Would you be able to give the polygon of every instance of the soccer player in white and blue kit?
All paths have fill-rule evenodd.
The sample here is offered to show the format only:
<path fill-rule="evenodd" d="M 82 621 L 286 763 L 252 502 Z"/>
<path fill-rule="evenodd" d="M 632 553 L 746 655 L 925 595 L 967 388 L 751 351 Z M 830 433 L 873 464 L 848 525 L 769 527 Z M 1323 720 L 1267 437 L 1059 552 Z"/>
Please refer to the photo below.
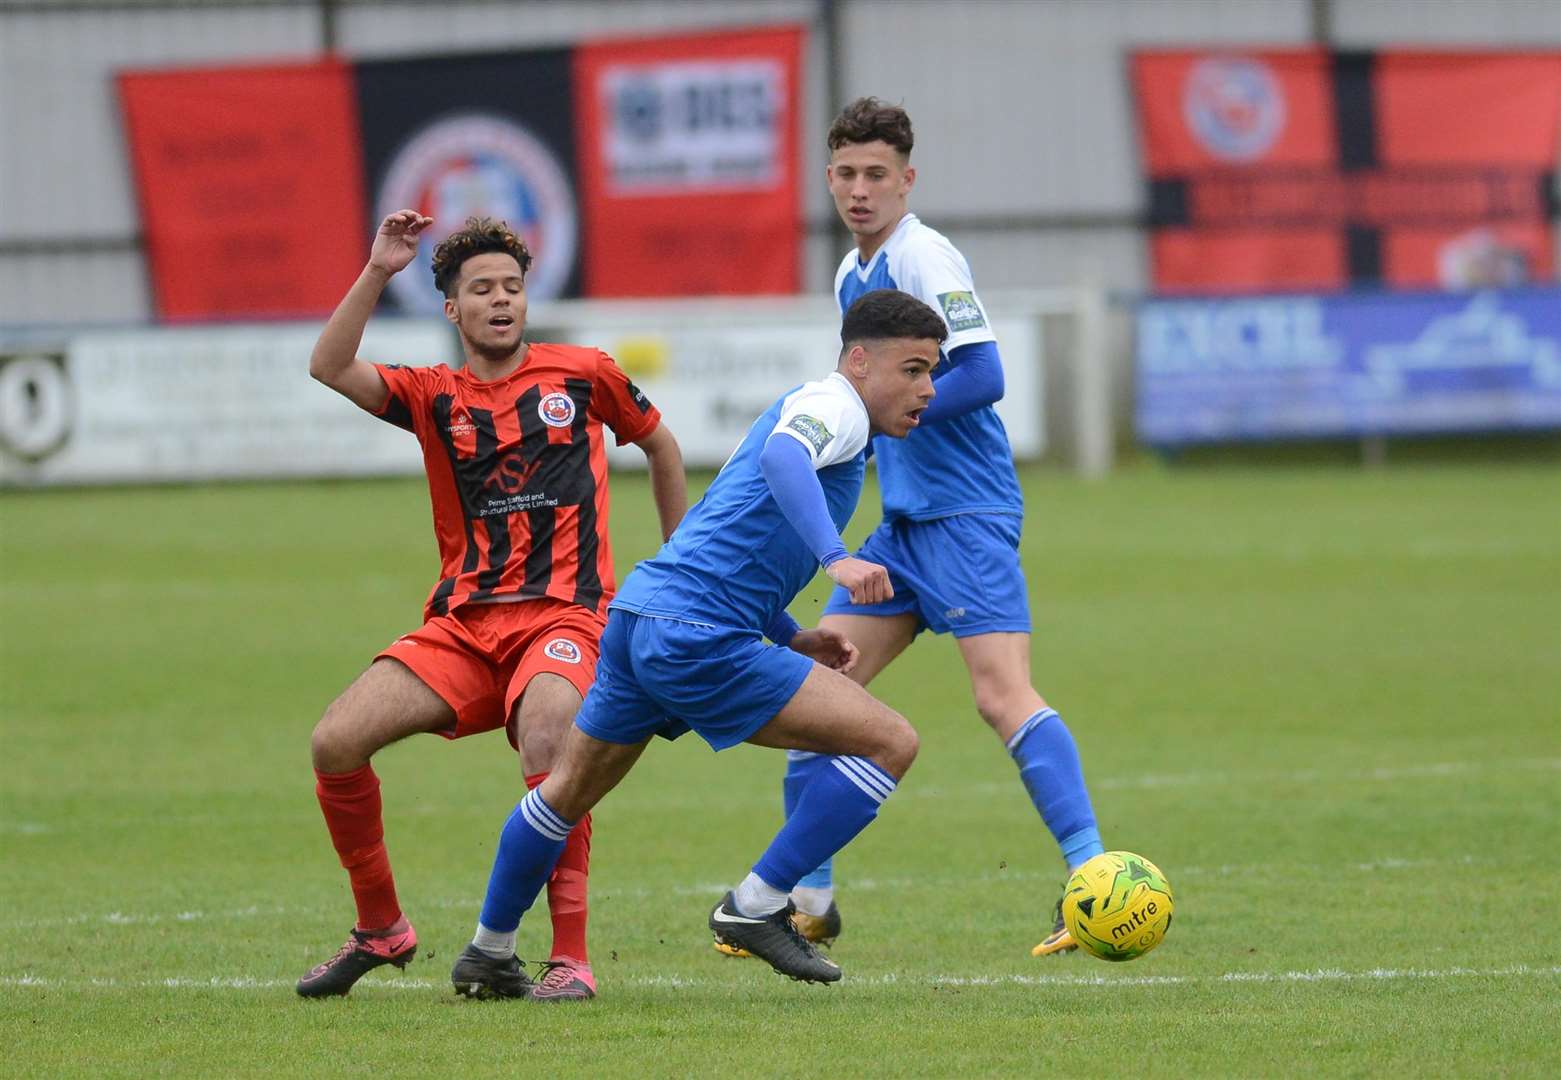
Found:
<path fill-rule="evenodd" d="M 780 972 L 805 981 L 834 982 L 841 972 L 795 929 L 788 895 L 803 875 L 843 847 L 873 819 L 914 759 L 918 740 L 910 724 L 845 675 L 858 658 L 855 647 L 836 631 L 800 629 L 785 608 L 820 568 L 860 604 L 892 600 L 886 569 L 847 554 L 839 535 L 858 503 L 870 436 L 903 437 L 915 427 L 934 395 L 931 373 L 947 330 L 935 311 L 903 292 L 882 289 L 859 298 L 845 315 L 837 371 L 788 393 L 764 413 L 658 554 L 635 567 L 611 603 L 596 675 L 551 775 L 523 799 L 504 827 L 476 935 L 451 970 L 457 992 L 477 997 L 526 997 L 530 984 L 514 954 L 518 923 L 542 889 L 575 824 L 626 775 L 652 736 L 697 731 L 716 751 L 745 742 L 827 755 L 798 794 L 793 812 L 745 879 L 715 905 L 708 922 L 719 943 L 760 956 Z"/>
<path fill-rule="evenodd" d="M 1071 870 L 1103 849 L 1074 738 L 1030 682 L 1028 596 L 1018 551 L 1024 506 L 1005 429 L 992 406 L 1003 394 L 1003 373 L 997 345 L 966 260 L 949 241 L 906 210 L 916 171 L 909 163 L 914 134 L 904 109 L 864 97 L 845 107 L 830 129 L 828 182 L 838 212 L 857 242 L 838 268 L 834 288 L 842 312 L 870 289 L 899 289 L 917 297 L 941 313 L 949 332 L 936 381 L 937 396 L 915 431 L 902 441 L 874 440 L 884 520 L 856 554 L 889 569 L 894 598 L 864 605 L 837 588 L 819 626 L 839 631 L 859 646 L 862 658 L 850 675 L 864 686 L 908 646 L 921 629 L 953 634 L 969 672 L 977 710 L 1013 756 L 1025 787 Z M 805 877 L 793 894 L 800 930 L 813 941 L 831 941 L 841 929 L 827 862 Z M 823 762 L 812 755 L 793 753 L 783 788 L 787 813 Z M 1031 951 L 1037 956 L 1076 948 L 1057 907 L 1051 932 Z"/>

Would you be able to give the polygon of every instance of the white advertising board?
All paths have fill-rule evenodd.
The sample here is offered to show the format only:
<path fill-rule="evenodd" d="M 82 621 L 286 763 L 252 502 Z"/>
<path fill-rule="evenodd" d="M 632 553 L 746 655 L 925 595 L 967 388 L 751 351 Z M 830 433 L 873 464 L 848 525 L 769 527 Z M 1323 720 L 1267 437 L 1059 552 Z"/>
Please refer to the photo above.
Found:
<path fill-rule="evenodd" d="M 820 378 L 834 369 L 840 348 L 838 325 L 827 318 L 790 321 L 773 316 L 717 325 L 632 329 L 583 325 L 570 328 L 568 340 L 596 345 L 615 357 L 663 415 L 690 467 L 714 467 L 723 464 L 746 434 L 753 421 L 781 395 L 804 382 Z M 1007 429 L 1016 459 L 1036 458 L 1044 451 L 1040 326 L 1036 319 L 993 317 L 1004 363 L 1007 392 L 996 408 Z M 644 467 L 644 456 L 632 446 L 609 450 L 609 460 L 617 467 Z"/>
<path fill-rule="evenodd" d="M 16 350 L 0 355 L 0 486 L 100 484 L 266 477 L 316 477 L 414 473 L 421 471 L 421 454 L 415 437 L 367 414 L 308 376 L 309 357 L 321 323 L 83 332 L 68 337 L 62 349 Z M 448 361 L 456 351 L 453 335 L 442 321 L 374 320 L 366 331 L 360 354 L 375 361 L 414 364 Z"/>
<path fill-rule="evenodd" d="M 56 348 L 0 347 L 0 487 L 278 477 L 330 477 L 419 473 L 422 458 L 415 438 L 362 412 L 307 376 L 308 360 L 320 323 L 70 332 Z M 758 415 L 787 390 L 833 371 L 839 351 L 838 313 L 825 298 L 674 304 L 567 302 L 537 305 L 528 338 L 595 346 L 613 355 L 662 412 L 690 467 L 718 467 L 728 458 Z M 1032 315 L 991 313 L 1004 364 L 1007 391 L 997 410 L 1007 428 L 1016 459 L 1036 458 L 1044 451 L 1041 322 Z M 358 353 L 377 362 L 414 364 L 453 362 L 458 352 L 453 332 L 439 319 L 389 319 L 372 321 Z M 609 449 L 614 466 L 642 469 L 645 457 L 634 447 Z"/>

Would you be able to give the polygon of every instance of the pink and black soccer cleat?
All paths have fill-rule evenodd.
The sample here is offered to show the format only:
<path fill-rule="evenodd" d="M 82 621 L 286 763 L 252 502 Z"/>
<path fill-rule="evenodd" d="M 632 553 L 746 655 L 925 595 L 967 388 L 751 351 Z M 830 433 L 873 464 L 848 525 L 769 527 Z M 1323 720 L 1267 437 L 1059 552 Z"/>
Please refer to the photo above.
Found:
<path fill-rule="evenodd" d="M 596 991 L 593 974 L 589 964 L 566 957 L 555 960 L 550 960 L 543 965 L 544 973 L 532 988 L 529 996 L 531 1000 L 545 1002 L 568 1002 L 588 1000 L 595 997 Z"/>
<path fill-rule="evenodd" d="M 336 954 L 330 959 L 316 966 L 297 983 L 296 990 L 299 995 L 308 998 L 346 995 L 362 975 L 387 963 L 403 969 L 413 959 L 417 948 L 416 934 L 410 923 L 403 919 L 390 933 L 378 932 L 371 934 L 354 928 Z"/>

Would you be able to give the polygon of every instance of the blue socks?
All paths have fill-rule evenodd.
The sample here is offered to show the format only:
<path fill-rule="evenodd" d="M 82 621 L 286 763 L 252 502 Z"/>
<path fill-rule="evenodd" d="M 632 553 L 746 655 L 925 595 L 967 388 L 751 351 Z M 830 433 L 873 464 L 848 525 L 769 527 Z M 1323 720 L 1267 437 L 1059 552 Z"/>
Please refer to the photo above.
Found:
<path fill-rule="evenodd" d="M 763 856 L 752 869 L 770 887 L 787 892 L 849 842 L 874 819 L 882 802 L 896 788 L 896 781 L 869 760 L 859 757 L 820 757 L 810 762 L 811 780 L 801 786 L 791 813 Z"/>
<path fill-rule="evenodd" d="M 530 908 L 543 888 L 565 846 L 565 842 L 574 824 L 561 818 L 542 798 L 539 787 L 530 791 L 514 810 L 501 831 L 498 848 L 479 922 L 480 927 L 502 934 L 515 932 L 524 912 Z"/>
<path fill-rule="evenodd" d="M 829 759 L 826 755 L 794 750 L 788 752 L 788 766 L 783 782 L 783 800 L 785 817 L 789 819 L 795 811 L 803 790 L 821 768 L 827 767 Z M 799 888 L 832 889 L 832 856 L 802 877 L 797 884 Z"/>
<path fill-rule="evenodd" d="M 1061 849 L 1070 871 L 1104 850 L 1087 790 L 1076 745 L 1071 733 L 1055 710 L 1046 708 L 1031 716 L 1008 741 L 1007 748 L 1019 767 L 1020 775 L 1033 803 Z"/>

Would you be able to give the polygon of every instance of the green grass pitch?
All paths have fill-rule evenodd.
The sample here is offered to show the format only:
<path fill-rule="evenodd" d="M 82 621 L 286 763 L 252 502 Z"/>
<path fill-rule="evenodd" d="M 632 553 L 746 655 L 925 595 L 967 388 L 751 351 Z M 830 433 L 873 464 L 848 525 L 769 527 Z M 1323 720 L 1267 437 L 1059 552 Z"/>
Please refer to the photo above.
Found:
<path fill-rule="evenodd" d="M 1064 874 L 1003 750 L 976 717 L 953 643 L 924 638 L 875 687 L 922 731 L 923 755 L 878 821 L 839 861 L 842 984 L 808 987 L 714 953 L 703 921 L 718 894 L 740 878 L 779 822 L 781 754 L 745 747 L 715 757 L 694 737 L 656 746 L 598 812 L 592 882 L 592 945 L 601 998 L 574 1009 L 462 1001 L 448 987 L 448 966 L 473 928 L 498 828 L 520 792 L 519 769 L 503 738 L 408 740 L 377 757 L 400 895 L 424 945 L 405 975 L 375 971 L 344 1001 L 300 1002 L 291 982 L 338 945 L 353 918 L 350 896 L 314 804 L 306 741 L 318 714 L 381 646 L 414 624 L 437 567 L 421 480 L 0 495 L 0 1042 L 6 1075 L 613 1076 L 1313 1075 L 1554 1076 L 1561 1071 L 1561 475 L 1554 466 L 1487 463 L 1437 466 L 1132 469 L 1098 485 L 1027 469 L 1025 559 L 1035 616 L 1034 679 L 1077 734 L 1106 842 L 1154 859 L 1174 886 L 1178 914 L 1164 945 L 1136 963 L 1110 965 L 1079 954 L 1032 960 Z M 613 525 L 620 572 L 651 550 L 653 513 L 643 478 L 617 476 Z M 542 956 L 548 928 L 540 907 L 522 926 L 521 956 Z M 817 583 L 792 608 L 809 623 L 823 594 Z M 864 509 L 850 535 L 859 538 L 877 515 Z"/>

